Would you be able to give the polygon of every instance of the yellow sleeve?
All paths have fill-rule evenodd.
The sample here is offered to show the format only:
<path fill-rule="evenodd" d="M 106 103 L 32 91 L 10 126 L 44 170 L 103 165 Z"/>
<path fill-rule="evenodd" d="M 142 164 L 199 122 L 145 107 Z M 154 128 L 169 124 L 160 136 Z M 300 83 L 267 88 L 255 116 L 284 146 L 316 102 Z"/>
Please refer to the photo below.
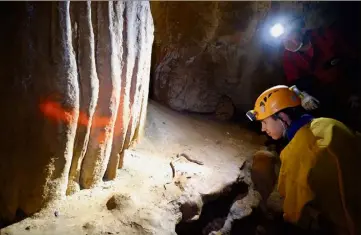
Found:
<path fill-rule="evenodd" d="M 291 180 L 284 176 L 280 176 L 280 180 L 278 186 L 280 193 L 284 200 L 283 208 L 284 214 L 284 219 L 289 222 L 293 223 L 297 223 L 299 220 L 303 209 L 305 205 L 313 199 L 313 194 L 309 187 L 304 187 Z"/>
<path fill-rule="evenodd" d="M 308 177 L 310 170 L 314 164 L 316 156 L 315 157 L 313 136 L 307 126 L 305 126 L 298 131 L 293 139 L 284 149 L 281 154 L 281 167 L 278 182 L 278 190 L 284 201 L 283 207 L 285 220 L 296 224 L 300 218 L 304 206 L 314 198 L 314 196 L 308 184 Z"/>

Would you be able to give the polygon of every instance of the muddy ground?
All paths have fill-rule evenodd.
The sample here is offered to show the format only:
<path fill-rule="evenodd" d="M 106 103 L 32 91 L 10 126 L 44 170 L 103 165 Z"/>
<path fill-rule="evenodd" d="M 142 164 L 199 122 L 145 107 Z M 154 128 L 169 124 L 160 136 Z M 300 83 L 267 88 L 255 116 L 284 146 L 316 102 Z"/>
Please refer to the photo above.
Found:
<path fill-rule="evenodd" d="M 136 147 L 126 150 L 123 169 L 119 170 L 116 180 L 103 183 L 96 188 L 82 191 L 52 205 L 29 218 L 1 230 L 0 234 L 85 234 L 165 234 L 176 234 L 176 225 L 182 218 L 179 201 L 216 193 L 235 182 L 244 175 L 240 167 L 244 164 L 245 160 L 251 158 L 253 153 L 261 148 L 264 140 L 257 135 L 240 127 L 239 125 L 217 121 L 212 117 L 203 115 L 185 114 L 175 112 L 154 102 L 150 101 L 148 108 L 147 121 L 144 137 Z M 176 159 L 177 153 L 186 153 L 192 158 L 205 163 L 201 165 L 189 161 L 184 158 L 180 158 L 174 163 L 175 169 L 175 177 L 172 181 L 172 170 L 169 163 Z M 199 211 L 184 215 L 182 219 L 197 219 Z"/>

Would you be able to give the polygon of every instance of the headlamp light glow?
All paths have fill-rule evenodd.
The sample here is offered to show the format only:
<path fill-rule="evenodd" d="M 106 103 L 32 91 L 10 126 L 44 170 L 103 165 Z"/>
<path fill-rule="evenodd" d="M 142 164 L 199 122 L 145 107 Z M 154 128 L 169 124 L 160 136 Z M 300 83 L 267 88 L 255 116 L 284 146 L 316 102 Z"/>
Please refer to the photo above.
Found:
<path fill-rule="evenodd" d="M 285 30 L 284 26 L 282 24 L 278 23 L 276 24 L 270 29 L 270 33 L 273 37 L 277 38 L 284 34 Z"/>

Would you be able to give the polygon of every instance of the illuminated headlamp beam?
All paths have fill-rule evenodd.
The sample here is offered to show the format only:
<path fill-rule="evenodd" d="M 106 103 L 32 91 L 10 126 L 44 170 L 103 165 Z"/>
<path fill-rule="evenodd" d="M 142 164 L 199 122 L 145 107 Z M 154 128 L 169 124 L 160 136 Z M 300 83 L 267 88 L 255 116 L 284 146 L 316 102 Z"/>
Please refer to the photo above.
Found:
<path fill-rule="evenodd" d="M 277 38 L 281 36 L 283 33 L 284 35 L 285 30 L 283 25 L 278 23 L 279 24 L 275 24 L 270 30 L 270 34 L 274 37 Z"/>

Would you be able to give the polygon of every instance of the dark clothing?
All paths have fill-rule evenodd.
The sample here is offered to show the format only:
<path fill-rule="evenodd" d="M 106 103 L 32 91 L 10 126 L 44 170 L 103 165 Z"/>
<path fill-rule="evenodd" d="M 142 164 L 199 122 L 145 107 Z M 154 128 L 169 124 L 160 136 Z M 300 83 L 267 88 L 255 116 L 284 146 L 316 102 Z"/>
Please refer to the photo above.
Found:
<path fill-rule="evenodd" d="M 353 126 L 348 101 L 349 97 L 353 94 L 358 94 L 359 89 L 357 60 L 353 59 L 357 57 L 352 49 L 335 29 L 331 28 L 324 29 L 322 28 L 315 30 L 309 30 L 305 35 L 307 41 L 311 42 L 312 46 L 309 50 L 301 52 L 292 52 L 285 50 L 283 60 L 284 69 L 288 85 L 296 85 L 301 91 L 305 91 L 320 101 L 320 107 L 310 113 L 316 117 L 328 117 L 336 119 L 343 122 L 349 126 Z"/>
<path fill-rule="evenodd" d="M 310 30 L 305 33 L 306 42 L 311 42 L 312 46 L 306 51 L 292 52 L 285 50 L 284 53 L 284 59 L 283 64 L 288 84 L 293 84 L 297 80 L 309 77 L 313 77 L 320 85 L 325 85 L 337 82 L 340 80 L 345 80 L 347 75 L 345 73 L 350 62 L 349 60 L 355 56 L 354 52 L 349 47 L 340 35 L 334 29 L 330 28 L 326 29 L 321 28 L 316 30 Z"/>

